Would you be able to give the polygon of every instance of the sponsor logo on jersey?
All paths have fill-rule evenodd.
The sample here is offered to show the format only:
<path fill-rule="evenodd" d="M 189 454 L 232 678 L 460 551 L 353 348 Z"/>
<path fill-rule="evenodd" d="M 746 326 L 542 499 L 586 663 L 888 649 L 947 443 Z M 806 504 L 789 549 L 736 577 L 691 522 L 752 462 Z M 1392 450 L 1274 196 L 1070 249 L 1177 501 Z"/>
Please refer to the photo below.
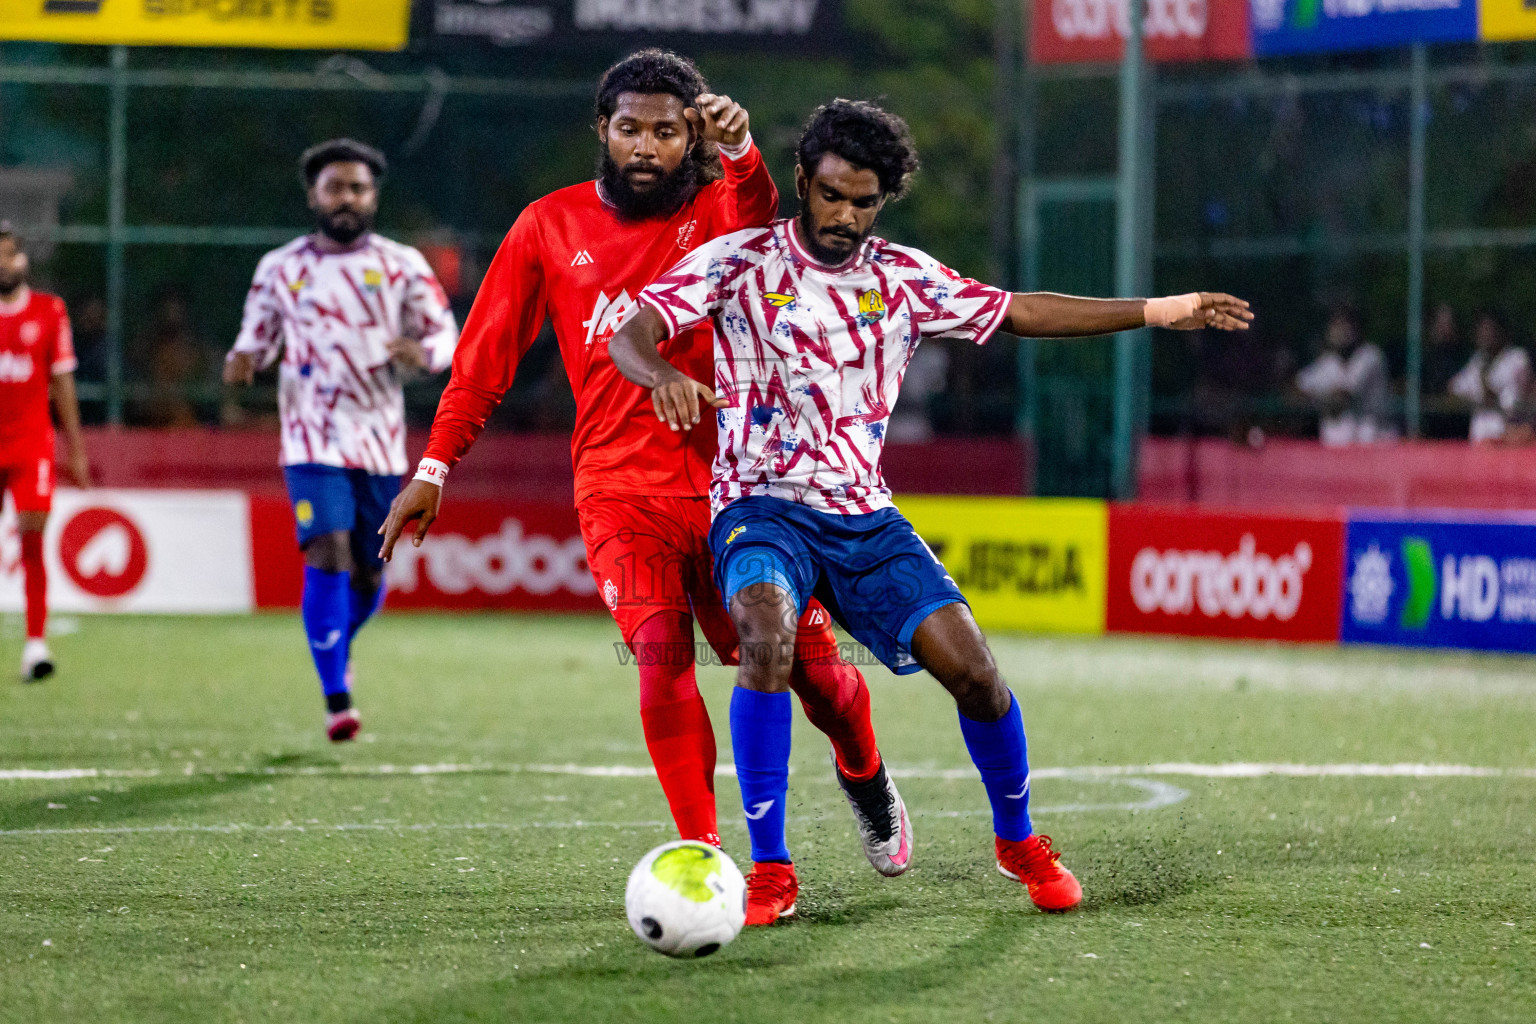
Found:
<path fill-rule="evenodd" d="M 31 379 L 34 372 L 34 362 L 30 357 L 8 352 L 0 352 L 0 382 L 9 383 L 23 383 Z"/>
<path fill-rule="evenodd" d="M 624 289 L 616 296 L 610 300 L 604 291 L 599 291 L 595 304 L 592 318 L 582 323 L 587 329 L 585 345 L 589 347 L 598 342 L 606 342 L 630 317 L 639 308 L 636 300 Z"/>
<path fill-rule="evenodd" d="M 795 296 L 791 294 L 772 292 L 764 293 L 764 298 L 768 303 L 776 308 L 788 308 L 792 306 L 796 300 Z"/>
<path fill-rule="evenodd" d="M 728 536 L 726 542 L 727 545 L 731 544 L 736 538 L 748 528 L 745 526 L 738 526 L 731 531 Z"/>
<path fill-rule="evenodd" d="M 691 220 L 680 227 L 678 231 L 677 242 L 678 247 L 682 249 L 688 249 L 696 230 L 696 220 Z"/>
<path fill-rule="evenodd" d="M 570 265 L 573 267 L 592 265 L 595 261 L 588 251 L 583 249 L 578 251 L 575 255 Z"/>
<path fill-rule="evenodd" d="M 870 289 L 859 295 L 859 317 L 861 324 L 866 326 L 883 318 L 886 313 L 886 306 L 882 296 L 878 290 Z"/>

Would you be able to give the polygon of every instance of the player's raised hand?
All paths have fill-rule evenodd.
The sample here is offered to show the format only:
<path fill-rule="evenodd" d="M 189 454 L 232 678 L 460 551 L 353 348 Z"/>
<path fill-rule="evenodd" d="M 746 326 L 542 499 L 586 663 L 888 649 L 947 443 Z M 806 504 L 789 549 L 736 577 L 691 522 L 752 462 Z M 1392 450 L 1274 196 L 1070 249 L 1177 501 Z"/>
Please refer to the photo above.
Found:
<path fill-rule="evenodd" d="M 378 532 L 384 537 L 379 556 L 385 561 L 390 561 L 396 543 L 407 524 L 413 521 L 417 523 L 412 539 L 413 546 L 420 547 L 438 513 L 442 490 L 441 486 L 422 480 L 413 480 L 393 499 L 388 516 Z"/>
<path fill-rule="evenodd" d="M 699 95 L 694 106 L 685 110 L 685 115 L 694 128 L 705 140 L 731 147 L 739 146 L 746 140 L 749 129 L 749 118 L 746 109 L 727 96 L 705 93 Z"/>
<path fill-rule="evenodd" d="M 716 397 L 712 389 L 672 368 L 671 373 L 652 388 L 653 408 L 659 420 L 666 423 L 674 431 L 689 429 L 699 423 L 701 412 L 701 403 L 717 409 L 727 407 L 727 400 Z"/>
<path fill-rule="evenodd" d="M 1199 305 L 1190 315 L 1179 318 L 1168 324 L 1169 330 L 1193 330 L 1207 328 L 1226 330 L 1247 330 L 1253 318 L 1248 302 L 1224 293 L 1203 293 L 1198 293 Z"/>
<path fill-rule="evenodd" d="M 222 372 L 222 380 L 227 385 L 249 385 L 253 383 L 256 369 L 254 357 L 250 353 L 244 352 L 233 352 L 226 358 Z"/>

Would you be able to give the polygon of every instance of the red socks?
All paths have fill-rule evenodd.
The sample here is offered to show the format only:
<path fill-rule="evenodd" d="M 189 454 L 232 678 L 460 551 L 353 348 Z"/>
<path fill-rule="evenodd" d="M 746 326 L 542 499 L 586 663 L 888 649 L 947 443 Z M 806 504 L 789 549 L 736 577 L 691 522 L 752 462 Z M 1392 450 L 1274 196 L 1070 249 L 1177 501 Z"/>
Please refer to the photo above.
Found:
<path fill-rule="evenodd" d="M 47 612 L 46 596 L 47 588 L 47 578 L 44 557 L 43 536 L 41 532 L 28 530 L 20 532 L 22 562 L 24 566 L 27 639 L 42 639 L 45 635 Z"/>
<path fill-rule="evenodd" d="M 697 687 L 694 670 L 692 622 L 677 612 L 662 612 L 646 620 L 630 640 L 639 665 L 641 719 L 647 748 L 682 839 L 711 839 L 718 844 L 714 786 L 716 755 L 715 739 L 708 713 Z"/>
<path fill-rule="evenodd" d="M 717 838 L 714 780 L 716 743 L 708 712 L 698 690 L 694 671 L 692 622 L 684 614 L 663 611 L 647 619 L 630 639 L 640 673 L 640 713 L 647 748 L 681 837 L 689 839 Z M 866 682 L 857 668 L 841 659 L 827 612 L 813 601 L 801 619 L 790 683 L 811 723 L 830 738 L 842 774 L 855 781 L 873 777 L 881 762 L 870 716 L 870 700 Z"/>
<path fill-rule="evenodd" d="M 828 612 L 813 600 L 800 620 L 796 646 L 797 659 L 791 674 L 790 685 L 800 700 L 809 721 L 829 738 L 833 746 L 839 768 L 845 777 L 857 781 L 871 778 L 879 769 L 880 759 L 871 720 L 869 694 L 864 678 L 856 667 L 841 659 Z"/>

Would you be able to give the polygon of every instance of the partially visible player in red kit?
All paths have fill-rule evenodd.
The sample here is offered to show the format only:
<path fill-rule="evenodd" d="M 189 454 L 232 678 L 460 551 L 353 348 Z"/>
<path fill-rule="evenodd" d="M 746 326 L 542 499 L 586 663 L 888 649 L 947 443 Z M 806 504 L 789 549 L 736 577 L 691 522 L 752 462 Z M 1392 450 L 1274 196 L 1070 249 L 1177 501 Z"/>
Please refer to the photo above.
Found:
<path fill-rule="evenodd" d="M 58 415 L 68 449 L 65 471 L 78 486 L 88 486 L 89 470 L 82 437 L 73 374 L 76 364 L 69 321 L 63 299 L 28 288 L 29 261 L 21 240 L 5 222 L 0 222 L 0 495 L 8 491 L 16 508 L 25 582 L 27 636 L 21 661 L 21 678 L 26 682 L 42 681 L 54 672 L 54 663 L 46 643 L 47 583 L 42 541 L 54 490 L 54 428 L 50 413 L 50 399 Z"/>
<path fill-rule="evenodd" d="M 577 509 L 596 584 L 639 664 L 641 715 L 647 745 L 681 836 L 718 843 L 713 781 L 716 752 L 714 733 L 694 678 L 693 621 L 725 662 L 734 664 L 738 638 L 712 580 L 707 492 L 716 443 L 713 419 L 679 432 L 658 421 L 647 393 L 622 378 L 607 355 L 607 341 L 633 312 L 642 289 L 698 244 L 743 228 L 766 225 L 777 215 L 778 191 L 748 131 L 748 113 L 727 97 L 713 95 L 693 63 L 672 53 L 646 49 L 610 68 L 599 85 L 596 107 L 600 155 L 599 179 L 558 190 L 527 206 L 495 256 L 464 327 L 453 367 L 417 476 L 398 496 L 383 531 L 386 559 L 407 523 L 417 521 L 413 541 L 419 545 L 437 514 L 445 477 L 478 436 L 548 314 L 578 403 L 573 446 Z M 812 723 L 831 738 L 839 781 L 855 812 L 866 854 L 880 873 L 897 876 L 911 864 L 910 821 L 877 751 L 864 678 L 840 657 L 826 611 L 812 601 L 800 623 L 791 684 Z M 670 340 L 666 358 L 708 379 L 713 359 L 713 331 L 706 325 Z"/>

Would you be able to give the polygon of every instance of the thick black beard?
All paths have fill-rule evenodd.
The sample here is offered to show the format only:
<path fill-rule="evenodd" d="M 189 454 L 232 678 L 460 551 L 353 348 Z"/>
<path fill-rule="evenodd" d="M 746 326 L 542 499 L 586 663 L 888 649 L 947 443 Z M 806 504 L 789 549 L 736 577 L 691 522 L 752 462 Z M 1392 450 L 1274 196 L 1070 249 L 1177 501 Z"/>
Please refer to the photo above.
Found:
<path fill-rule="evenodd" d="M 606 196 L 626 219 L 637 220 L 672 216 L 691 198 L 698 188 L 698 168 L 693 159 L 687 158 L 672 172 L 664 175 L 650 188 L 644 191 L 636 190 L 611 155 L 606 146 L 600 149 L 598 168 L 599 180 Z"/>
<path fill-rule="evenodd" d="M 21 274 L 9 279 L 5 278 L 0 278 L 0 296 L 10 296 L 21 290 L 19 289 L 27 283 L 27 278 L 25 274 Z"/>
<path fill-rule="evenodd" d="M 355 214 L 358 227 L 354 230 L 351 226 L 343 227 L 339 225 L 328 214 L 317 214 L 316 219 L 318 229 L 329 238 L 343 246 L 350 245 L 363 235 L 372 230 L 374 219 L 371 215 Z"/>
<path fill-rule="evenodd" d="M 802 199 L 798 216 L 800 239 L 814 259 L 823 265 L 835 267 L 845 264 L 856 255 L 873 230 L 873 223 L 870 229 L 858 238 L 853 248 L 847 254 L 833 250 L 820 243 L 808 207 Z"/>

